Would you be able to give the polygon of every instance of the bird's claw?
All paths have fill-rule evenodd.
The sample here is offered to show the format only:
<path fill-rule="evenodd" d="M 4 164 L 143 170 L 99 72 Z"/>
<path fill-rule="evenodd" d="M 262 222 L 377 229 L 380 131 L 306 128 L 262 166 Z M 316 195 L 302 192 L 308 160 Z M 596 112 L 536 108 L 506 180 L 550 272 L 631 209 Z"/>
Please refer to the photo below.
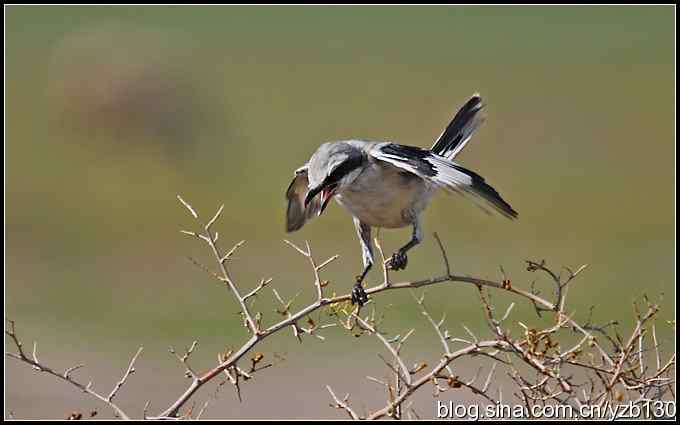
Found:
<path fill-rule="evenodd" d="M 400 251 L 396 251 L 392 256 L 389 261 L 388 267 L 393 270 L 402 270 L 406 268 L 408 260 L 406 253 Z"/>
<path fill-rule="evenodd" d="M 353 306 L 356 302 L 361 307 L 368 302 L 368 297 L 361 283 L 357 281 L 352 289 L 351 298 L 351 302 Z"/>

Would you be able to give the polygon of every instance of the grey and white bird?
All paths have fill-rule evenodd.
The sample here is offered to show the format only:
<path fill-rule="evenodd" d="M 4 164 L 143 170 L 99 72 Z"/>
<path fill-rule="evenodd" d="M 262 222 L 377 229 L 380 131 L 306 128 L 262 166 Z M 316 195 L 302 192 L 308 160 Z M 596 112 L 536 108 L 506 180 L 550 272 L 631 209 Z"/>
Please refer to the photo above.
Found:
<path fill-rule="evenodd" d="M 395 143 L 354 140 L 328 142 L 321 145 L 306 164 L 296 170 L 295 175 L 286 192 L 287 201 L 286 230 L 290 232 L 300 229 L 307 220 L 322 214 L 332 197 L 351 214 L 362 247 L 363 271 L 357 277 L 352 292 L 352 303 L 365 304 L 368 299 L 361 284 L 374 263 L 371 236 L 371 228 L 398 228 L 412 226 L 411 239 L 391 256 L 388 265 L 393 270 L 403 270 L 407 264 L 407 252 L 422 241 L 422 233 L 420 216 L 438 189 L 470 196 L 473 201 L 482 200 L 481 206 L 487 205 L 507 218 L 514 219 L 519 215 L 480 175 L 452 161 L 462 150 L 483 121 L 481 111 L 484 105 L 480 96 L 476 93 L 460 109 L 429 150 Z"/>

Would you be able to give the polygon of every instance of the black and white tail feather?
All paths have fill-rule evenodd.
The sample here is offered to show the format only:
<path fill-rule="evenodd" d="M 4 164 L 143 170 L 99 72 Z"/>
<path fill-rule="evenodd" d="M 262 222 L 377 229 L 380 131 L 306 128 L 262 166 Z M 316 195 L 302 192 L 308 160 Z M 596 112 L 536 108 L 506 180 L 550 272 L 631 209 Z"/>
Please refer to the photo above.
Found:
<path fill-rule="evenodd" d="M 469 141 L 474 133 L 484 121 L 484 116 L 480 113 L 484 106 L 480 95 L 476 92 L 459 110 L 453 119 L 440 135 L 430 150 L 433 153 L 446 158 L 452 160 L 459 154 Z"/>
<path fill-rule="evenodd" d="M 390 143 L 381 143 L 376 145 L 370 154 L 376 158 L 414 174 L 430 182 L 436 187 L 463 194 L 470 194 L 482 199 L 502 215 L 510 219 L 517 218 L 518 214 L 500 195 L 495 189 L 485 182 L 484 178 L 474 172 L 459 165 L 452 161 L 463 149 L 482 122 L 483 118 L 480 113 L 483 107 L 483 103 L 479 94 L 475 94 L 461 108 L 434 144 L 430 150 Z"/>

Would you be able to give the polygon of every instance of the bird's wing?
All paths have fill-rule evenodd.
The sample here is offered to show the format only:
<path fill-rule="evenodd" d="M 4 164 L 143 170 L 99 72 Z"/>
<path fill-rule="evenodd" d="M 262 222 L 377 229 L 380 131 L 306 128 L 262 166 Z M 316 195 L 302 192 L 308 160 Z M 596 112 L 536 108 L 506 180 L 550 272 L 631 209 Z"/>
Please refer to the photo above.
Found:
<path fill-rule="evenodd" d="M 370 154 L 373 158 L 394 166 L 418 176 L 437 187 L 463 194 L 471 194 L 484 200 L 497 211 L 508 218 L 516 218 L 518 214 L 500 195 L 494 188 L 487 184 L 483 178 L 474 172 L 463 167 L 441 156 L 421 148 L 390 143 L 378 143 L 371 149 Z"/>
<path fill-rule="evenodd" d="M 319 197 L 315 197 L 305 208 L 304 200 L 308 190 L 307 164 L 295 170 L 295 175 L 286 192 L 286 198 L 288 202 L 286 217 L 286 228 L 287 232 L 292 232 L 301 228 L 307 220 L 317 215 L 321 207 Z"/>

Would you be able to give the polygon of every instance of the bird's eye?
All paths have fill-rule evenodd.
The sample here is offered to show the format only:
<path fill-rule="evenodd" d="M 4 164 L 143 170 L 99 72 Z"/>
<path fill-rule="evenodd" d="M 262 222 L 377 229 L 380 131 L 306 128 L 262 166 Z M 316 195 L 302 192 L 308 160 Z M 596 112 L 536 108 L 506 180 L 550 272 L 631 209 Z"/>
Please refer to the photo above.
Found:
<path fill-rule="evenodd" d="M 353 170 L 360 166 L 362 162 L 362 158 L 360 157 L 350 157 L 334 166 L 328 176 L 326 181 L 329 183 L 336 183 Z"/>
<path fill-rule="evenodd" d="M 330 166 L 330 170 L 328 174 L 329 178 L 331 176 L 335 176 L 340 172 L 337 170 L 341 169 L 342 163 L 343 162 L 335 164 L 331 167 Z"/>

